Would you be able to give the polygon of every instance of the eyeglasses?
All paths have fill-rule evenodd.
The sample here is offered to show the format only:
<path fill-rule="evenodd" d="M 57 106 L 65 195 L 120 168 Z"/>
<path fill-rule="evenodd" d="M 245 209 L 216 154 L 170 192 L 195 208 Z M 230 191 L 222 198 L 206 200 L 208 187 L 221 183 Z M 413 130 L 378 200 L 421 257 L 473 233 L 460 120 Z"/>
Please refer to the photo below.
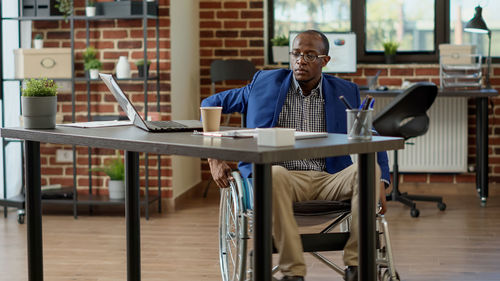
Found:
<path fill-rule="evenodd" d="M 290 56 L 295 60 L 299 60 L 300 57 L 303 57 L 306 62 L 312 62 L 316 61 L 316 59 L 325 57 L 328 55 L 321 55 L 307 54 L 296 52 L 289 52 Z"/>

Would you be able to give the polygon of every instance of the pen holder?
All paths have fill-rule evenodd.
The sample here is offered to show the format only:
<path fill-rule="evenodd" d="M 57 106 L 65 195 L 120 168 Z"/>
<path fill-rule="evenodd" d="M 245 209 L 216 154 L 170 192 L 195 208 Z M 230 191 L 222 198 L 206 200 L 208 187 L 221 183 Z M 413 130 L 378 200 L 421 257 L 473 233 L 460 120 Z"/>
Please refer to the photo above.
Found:
<path fill-rule="evenodd" d="M 350 109 L 351 110 L 346 110 L 347 114 L 347 132 L 349 140 L 370 140 L 372 136 L 372 130 L 371 132 L 372 124 L 373 109 L 366 110 Z"/>

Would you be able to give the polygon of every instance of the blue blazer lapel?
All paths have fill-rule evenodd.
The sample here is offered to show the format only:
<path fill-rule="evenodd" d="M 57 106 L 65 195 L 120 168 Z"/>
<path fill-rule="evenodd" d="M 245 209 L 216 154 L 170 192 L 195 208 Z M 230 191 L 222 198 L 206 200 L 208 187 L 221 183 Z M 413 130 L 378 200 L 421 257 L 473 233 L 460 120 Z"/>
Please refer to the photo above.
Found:
<path fill-rule="evenodd" d="M 290 72 L 284 80 L 279 90 L 278 100 L 277 101 L 273 118 L 271 127 L 276 127 L 279 118 L 279 114 L 280 114 L 289 89 L 293 73 L 293 71 L 290 71 Z"/>

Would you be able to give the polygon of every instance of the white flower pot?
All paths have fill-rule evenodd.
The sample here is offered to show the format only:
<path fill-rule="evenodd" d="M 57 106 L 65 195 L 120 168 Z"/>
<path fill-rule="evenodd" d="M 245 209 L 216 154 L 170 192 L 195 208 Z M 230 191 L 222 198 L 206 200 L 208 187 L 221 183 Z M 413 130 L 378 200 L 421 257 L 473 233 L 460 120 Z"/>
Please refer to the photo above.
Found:
<path fill-rule="evenodd" d="M 272 46 L 273 57 L 273 61 L 276 62 L 289 62 L 289 47 L 287 46 Z"/>
<path fill-rule="evenodd" d="M 57 102 L 57 96 L 22 96 L 21 101 L 23 121 L 23 127 L 29 129 L 50 129 L 55 128 L 56 124 Z"/>
<path fill-rule="evenodd" d="M 89 72 L 90 79 L 97 79 L 99 78 L 98 73 L 99 73 L 99 69 L 90 69 Z"/>
<path fill-rule="evenodd" d="M 43 47 L 43 39 L 34 39 L 33 42 L 34 48 L 37 49 L 42 49 Z"/>
<path fill-rule="evenodd" d="M 128 60 L 126 56 L 120 56 L 116 66 L 116 77 L 119 79 L 127 79 L 131 78 L 131 74 L 130 65 Z"/>
<path fill-rule="evenodd" d="M 94 17 L 96 14 L 96 7 L 87 7 L 85 8 L 86 12 L 86 16 L 89 17 Z"/>
<path fill-rule="evenodd" d="M 125 197 L 125 185 L 123 180 L 109 180 L 108 186 L 109 192 L 109 199 L 124 199 Z"/>

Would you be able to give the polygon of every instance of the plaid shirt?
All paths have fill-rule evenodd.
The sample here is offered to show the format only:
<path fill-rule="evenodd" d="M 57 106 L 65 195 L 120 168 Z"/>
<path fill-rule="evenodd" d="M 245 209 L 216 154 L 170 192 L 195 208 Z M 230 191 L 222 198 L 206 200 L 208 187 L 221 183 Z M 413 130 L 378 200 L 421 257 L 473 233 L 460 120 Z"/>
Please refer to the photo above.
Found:
<path fill-rule="evenodd" d="M 310 95 L 304 97 L 302 90 L 299 85 L 297 80 L 293 76 L 293 81 L 290 86 L 281 112 L 279 116 L 277 127 L 294 128 L 298 131 L 321 132 L 326 132 L 326 125 L 324 107 L 324 101 L 322 91 L 322 84 L 323 76 L 321 76 L 318 86 L 312 90 Z M 282 166 L 290 170 L 305 170 L 326 171 L 326 163 L 325 158 L 316 158 L 314 159 L 305 159 L 282 162 L 277 164 Z"/>

